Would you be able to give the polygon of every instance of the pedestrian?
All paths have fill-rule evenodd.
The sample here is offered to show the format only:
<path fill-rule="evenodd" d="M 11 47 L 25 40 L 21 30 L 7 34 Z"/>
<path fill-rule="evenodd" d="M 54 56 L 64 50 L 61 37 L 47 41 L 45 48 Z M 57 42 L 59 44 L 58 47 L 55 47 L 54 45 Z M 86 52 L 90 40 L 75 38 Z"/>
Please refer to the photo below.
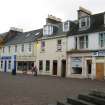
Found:
<path fill-rule="evenodd" d="M 36 65 L 32 67 L 32 74 L 35 76 L 37 76 L 37 69 Z"/>

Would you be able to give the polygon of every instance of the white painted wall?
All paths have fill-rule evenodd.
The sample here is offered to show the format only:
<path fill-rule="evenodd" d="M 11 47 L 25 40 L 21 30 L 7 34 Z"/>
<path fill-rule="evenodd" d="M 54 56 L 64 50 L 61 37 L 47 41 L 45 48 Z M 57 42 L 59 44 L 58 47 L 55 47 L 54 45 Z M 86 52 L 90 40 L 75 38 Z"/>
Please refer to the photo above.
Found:
<path fill-rule="evenodd" d="M 100 49 L 99 44 L 99 32 L 94 33 L 87 34 L 88 36 L 88 42 L 89 40 L 88 45 L 88 49 L 85 50 L 93 50 Z M 67 43 L 67 50 L 69 51 L 75 48 L 75 36 L 68 36 Z"/>
<path fill-rule="evenodd" d="M 67 39 L 67 50 L 69 51 L 75 48 L 75 37 L 73 36 L 69 36 Z"/>

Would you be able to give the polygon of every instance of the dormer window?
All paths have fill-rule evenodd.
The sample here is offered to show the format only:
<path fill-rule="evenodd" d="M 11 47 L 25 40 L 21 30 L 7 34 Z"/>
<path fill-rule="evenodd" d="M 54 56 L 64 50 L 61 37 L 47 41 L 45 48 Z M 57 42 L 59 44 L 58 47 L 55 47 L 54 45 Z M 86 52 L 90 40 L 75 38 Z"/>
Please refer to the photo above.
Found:
<path fill-rule="evenodd" d="M 51 25 L 45 25 L 43 28 L 43 34 L 44 36 L 49 35 L 51 35 L 53 32 L 53 26 Z"/>
<path fill-rule="evenodd" d="M 85 30 L 89 28 L 90 26 L 90 17 L 82 17 L 84 18 L 80 18 L 79 21 L 79 30 Z"/>
<path fill-rule="evenodd" d="M 63 31 L 65 32 L 69 31 L 69 27 L 70 27 L 69 21 L 67 21 L 63 23 Z"/>

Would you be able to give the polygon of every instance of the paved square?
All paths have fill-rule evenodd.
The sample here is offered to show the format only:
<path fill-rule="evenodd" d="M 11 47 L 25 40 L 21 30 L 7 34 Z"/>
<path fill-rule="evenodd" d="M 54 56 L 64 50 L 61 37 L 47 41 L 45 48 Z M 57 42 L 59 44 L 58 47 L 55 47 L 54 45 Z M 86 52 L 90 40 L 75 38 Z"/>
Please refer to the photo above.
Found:
<path fill-rule="evenodd" d="M 88 80 L 72 79 L 60 78 L 56 77 L 44 76 L 39 76 L 35 77 L 31 75 L 20 75 L 12 76 L 11 74 L 5 73 L 0 73 L 0 105 L 46 105 L 49 103 L 54 103 L 58 100 L 64 99 L 65 97 L 70 96 L 74 96 L 78 94 L 78 93 L 87 92 L 92 89 L 99 89 L 101 90 L 105 88 L 105 81 Z"/>

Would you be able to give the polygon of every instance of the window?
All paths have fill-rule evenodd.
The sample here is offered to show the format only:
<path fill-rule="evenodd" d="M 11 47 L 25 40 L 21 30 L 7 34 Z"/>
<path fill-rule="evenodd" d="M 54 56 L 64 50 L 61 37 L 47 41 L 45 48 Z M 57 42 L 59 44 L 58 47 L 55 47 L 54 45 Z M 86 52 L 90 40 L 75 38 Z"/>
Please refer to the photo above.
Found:
<path fill-rule="evenodd" d="M 46 71 L 49 71 L 50 69 L 50 61 L 48 59 L 46 62 Z"/>
<path fill-rule="evenodd" d="M 11 69 L 11 61 L 9 61 L 8 64 L 8 69 Z"/>
<path fill-rule="evenodd" d="M 15 45 L 15 52 L 17 52 L 17 45 Z"/>
<path fill-rule="evenodd" d="M 43 35 L 47 36 L 45 35 L 51 35 L 53 32 L 53 26 L 51 25 L 45 25 L 43 29 Z"/>
<path fill-rule="evenodd" d="M 79 48 L 81 49 L 88 48 L 88 36 L 86 35 L 87 36 L 83 36 L 79 37 Z"/>
<path fill-rule="evenodd" d="M 3 69 L 3 61 L 1 61 L 1 69 Z"/>
<path fill-rule="evenodd" d="M 41 42 L 41 51 L 45 51 L 45 41 L 43 39 Z"/>
<path fill-rule="evenodd" d="M 80 30 L 84 30 L 89 28 L 90 26 L 90 17 L 83 17 L 85 18 L 81 18 L 79 21 L 79 26 Z"/>
<path fill-rule="evenodd" d="M 12 47 L 8 46 L 8 52 L 10 52 L 10 48 Z"/>
<path fill-rule="evenodd" d="M 100 33 L 99 36 L 99 45 L 101 48 L 105 47 L 105 33 Z"/>
<path fill-rule="evenodd" d="M 69 31 L 69 21 L 67 21 L 63 23 L 63 31 L 65 32 Z"/>
<path fill-rule="evenodd" d="M 61 51 L 62 49 L 62 41 L 61 40 L 57 40 L 57 51 Z"/>
<path fill-rule="evenodd" d="M 43 69 L 43 61 L 41 61 L 43 60 L 39 61 L 39 70 L 42 71 Z"/>
<path fill-rule="evenodd" d="M 29 43 L 29 52 L 33 51 L 32 50 L 32 45 L 33 44 Z"/>
<path fill-rule="evenodd" d="M 24 52 L 24 44 L 22 44 L 21 49 L 22 52 Z"/>
<path fill-rule="evenodd" d="M 4 49 L 5 49 L 3 46 L 2 51 L 4 54 Z"/>
<path fill-rule="evenodd" d="M 80 57 L 72 57 L 71 60 L 72 72 L 72 74 L 82 74 L 82 58 Z"/>

